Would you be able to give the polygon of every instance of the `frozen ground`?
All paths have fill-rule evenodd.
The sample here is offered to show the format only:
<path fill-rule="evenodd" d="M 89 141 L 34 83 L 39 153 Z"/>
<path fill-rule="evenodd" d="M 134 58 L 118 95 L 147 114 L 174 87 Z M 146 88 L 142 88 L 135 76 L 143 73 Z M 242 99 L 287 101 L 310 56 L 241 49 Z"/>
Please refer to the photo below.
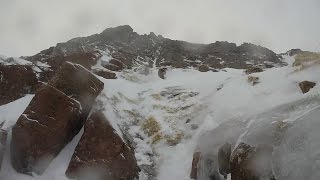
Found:
<path fill-rule="evenodd" d="M 126 133 L 134 144 L 136 148 L 136 155 L 139 165 L 150 168 L 143 168 L 140 179 L 143 180 L 148 173 L 156 174 L 156 180 L 188 180 L 191 166 L 192 155 L 196 148 L 200 137 L 214 129 L 221 124 L 231 120 L 238 121 L 263 114 L 262 118 L 251 118 L 246 132 L 258 131 L 263 123 L 272 123 L 266 115 L 277 110 L 279 114 L 291 121 L 302 122 L 293 125 L 298 136 L 306 132 L 315 132 L 317 123 L 315 119 L 318 115 L 316 102 L 309 108 L 308 103 L 302 104 L 304 111 L 281 111 L 280 105 L 293 103 L 313 99 L 319 95 L 320 89 L 319 85 L 306 94 L 302 94 L 297 84 L 302 81 L 307 80 L 313 81 L 319 84 L 320 67 L 317 66 L 302 70 L 297 70 L 290 66 L 269 69 L 261 73 L 251 74 L 260 78 L 260 83 L 254 86 L 247 82 L 247 76 L 242 70 L 228 69 L 218 72 L 199 72 L 195 70 L 168 70 L 166 80 L 158 78 L 156 69 L 151 69 L 148 76 L 143 75 L 138 72 L 120 72 L 117 80 L 107 80 L 100 78 L 105 84 L 105 89 L 97 100 L 97 108 L 102 109 L 117 131 Z M 9 155 L 7 151 L 0 176 L 0 180 L 59 180 L 68 179 L 63 175 L 80 136 L 79 134 L 58 156 L 42 176 L 29 177 L 15 173 L 9 162 Z M 280 157 L 278 163 L 282 168 L 284 163 L 288 169 L 279 170 L 276 174 L 281 179 L 288 179 L 286 175 L 301 166 L 311 168 L 312 173 L 320 168 L 313 163 L 302 164 L 293 162 L 305 162 L 305 158 L 316 162 L 314 158 L 320 150 L 315 133 L 305 133 L 312 146 L 302 146 L 307 149 L 296 153 L 297 149 L 292 149 L 292 154 L 296 154 L 297 158 L 290 158 L 290 153 Z M 0 121 L 6 120 L 5 128 L 10 129 L 31 99 L 31 94 L 12 103 L 0 107 Z M 288 151 L 287 144 L 283 143 L 276 152 L 282 156 L 284 151 Z M 249 135 L 245 133 L 240 137 L 247 141 L 250 141 Z M 319 179 L 319 173 L 314 173 L 309 179 Z M 286 56 L 286 60 L 290 65 L 294 59 Z M 287 138 L 290 145 L 293 137 L 290 133 Z M 289 178 L 298 180 L 298 175 L 293 175 Z M 307 120 L 311 118 L 310 123 L 303 123 L 303 120 Z M 304 152 L 312 151 L 310 156 Z M 155 169 L 155 173 L 147 169 Z M 306 173 L 303 168 L 300 172 Z M 301 114 L 307 114 L 301 118 Z"/>

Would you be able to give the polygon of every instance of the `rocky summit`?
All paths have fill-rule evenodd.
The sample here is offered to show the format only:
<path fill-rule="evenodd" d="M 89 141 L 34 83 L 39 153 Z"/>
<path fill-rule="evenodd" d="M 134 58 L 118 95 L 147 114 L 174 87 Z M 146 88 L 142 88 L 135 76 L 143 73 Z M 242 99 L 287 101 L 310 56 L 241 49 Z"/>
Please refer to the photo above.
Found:
<path fill-rule="evenodd" d="M 173 40 L 153 33 L 140 35 L 127 25 L 111 28 L 107 28 L 103 32 L 86 37 L 75 38 L 44 50 L 32 56 L 12 57 L 0 56 L 0 180 L 9 180 L 174 180 L 298 180 L 305 179 L 316 180 L 320 178 L 319 158 L 320 146 L 319 140 L 320 94 L 320 53 L 293 49 L 279 55 L 267 48 L 249 43 L 238 44 L 221 41 L 208 44 L 198 44 L 177 40 Z"/>
<path fill-rule="evenodd" d="M 239 46 L 233 43 L 225 42 L 217 42 L 209 44 L 197 44 L 165 38 L 160 35 L 158 36 L 153 33 L 140 35 L 127 25 L 111 28 L 109 28 L 100 33 L 91 36 L 72 39 L 64 43 L 59 43 L 54 47 L 42 51 L 36 55 L 24 58 L 34 63 L 41 62 L 49 63 L 55 70 L 57 64 L 64 59 L 64 61 L 78 58 L 77 62 L 87 67 L 92 66 L 92 60 L 83 61 L 83 57 L 92 56 L 92 59 L 98 55 L 89 55 L 94 52 L 98 52 L 107 53 L 111 60 L 103 66 L 110 71 L 118 71 L 124 69 L 130 69 L 142 64 L 147 67 L 154 67 L 195 68 L 204 71 L 220 69 L 228 67 L 230 68 L 245 69 L 249 67 L 259 65 L 264 66 L 272 64 L 275 66 L 280 66 L 284 64 L 281 60 L 281 57 L 269 49 L 249 43 L 245 43 Z"/>

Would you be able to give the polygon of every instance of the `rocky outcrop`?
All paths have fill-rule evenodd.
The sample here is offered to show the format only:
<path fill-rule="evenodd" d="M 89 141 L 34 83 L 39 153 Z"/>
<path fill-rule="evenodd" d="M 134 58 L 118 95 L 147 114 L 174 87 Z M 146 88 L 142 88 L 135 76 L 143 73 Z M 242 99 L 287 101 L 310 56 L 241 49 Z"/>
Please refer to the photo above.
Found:
<path fill-rule="evenodd" d="M 160 68 L 158 71 L 158 75 L 161 79 L 165 79 L 166 78 L 166 74 L 167 68 Z"/>
<path fill-rule="evenodd" d="M 139 169 L 134 154 L 134 150 L 128 144 L 124 143 L 121 137 L 117 134 L 104 115 L 99 112 L 93 112 L 85 123 L 84 132 L 76 148 L 68 167 L 66 174 L 68 177 L 82 180 L 86 180 L 93 175 L 98 180 L 132 180 L 138 177 Z"/>
<path fill-rule="evenodd" d="M 11 154 L 12 165 L 18 172 L 28 174 L 34 172 L 38 174 L 42 174 L 52 160 L 61 150 L 81 129 L 91 109 L 96 98 L 103 88 L 103 83 L 81 65 L 66 62 L 56 74 L 48 83 L 41 86 L 28 106 L 16 123 L 12 129 Z"/>
<path fill-rule="evenodd" d="M 309 81 L 302 81 L 304 82 L 300 82 L 299 85 L 299 86 L 301 90 L 304 94 L 310 91 L 310 89 L 312 89 L 315 85 L 316 87 L 316 83 Z"/>
<path fill-rule="evenodd" d="M 233 150 L 230 161 L 231 179 L 234 180 L 257 180 L 262 179 L 275 180 L 275 178 L 272 171 L 271 164 L 272 155 L 273 147 L 266 145 L 258 145 L 256 148 L 244 143 L 241 143 Z"/>
<path fill-rule="evenodd" d="M 294 56 L 302 52 L 304 52 L 300 49 L 292 49 L 288 51 L 287 51 L 286 55 L 287 54 L 290 56 Z"/>
<path fill-rule="evenodd" d="M 117 75 L 113 72 L 104 70 L 93 70 L 93 73 L 106 79 L 117 79 Z"/>
<path fill-rule="evenodd" d="M 263 72 L 263 69 L 259 67 L 250 67 L 244 71 L 246 72 L 244 73 L 249 74 Z"/>
<path fill-rule="evenodd" d="M 39 67 L 42 71 L 40 74 L 40 80 L 46 82 L 51 79 L 64 63 L 69 62 L 82 65 L 84 67 L 89 70 L 90 70 L 92 66 L 96 64 L 98 59 L 102 56 L 98 51 L 94 51 L 86 52 L 78 51 L 80 52 L 75 52 L 65 55 L 66 54 L 61 54 L 50 57 L 48 59 L 42 60 L 40 61 L 49 65 L 51 67 L 45 68 L 46 69 Z"/>
<path fill-rule="evenodd" d="M 30 174 L 34 172 L 38 174 L 42 174 L 52 160 L 60 151 L 79 131 L 83 123 L 81 117 L 82 112 L 80 103 L 76 100 L 72 99 L 62 92 L 49 85 L 42 85 L 39 89 L 32 100 L 29 105 L 20 117 L 12 129 L 11 154 L 11 159 L 13 167 L 15 170 L 21 173 Z"/>
<path fill-rule="evenodd" d="M 69 63 L 71 62 L 66 62 L 59 70 L 57 73 L 48 83 L 50 85 L 61 91 L 68 96 L 71 97 L 80 102 L 82 110 L 82 115 L 83 119 L 86 119 L 91 109 L 95 99 L 102 90 L 105 85 L 90 72 L 82 66 L 77 64 Z"/>
<path fill-rule="evenodd" d="M 2 161 L 4 156 L 4 155 L 6 147 L 7 139 L 7 131 L 3 129 L 2 130 L 2 126 L 4 122 L 2 123 L 0 123 L 0 172 L 1 170 Z"/>
<path fill-rule="evenodd" d="M 38 87 L 38 80 L 32 68 L 32 66 L 26 65 L 0 65 L 0 106 L 8 103 L 18 99 L 24 96 L 24 95 L 34 93 L 35 91 Z"/>
<path fill-rule="evenodd" d="M 114 59 L 112 59 L 106 64 L 102 66 L 109 70 L 114 71 L 119 71 L 123 70 L 124 66 L 124 65 L 120 60 Z"/>
<path fill-rule="evenodd" d="M 262 65 L 266 63 L 269 65 L 284 65 L 279 56 L 269 49 L 249 43 L 245 43 L 239 46 L 233 43 L 219 41 L 209 44 L 199 44 L 189 43 L 184 41 L 172 40 L 161 36 L 157 36 L 153 33 L 142 35 L 137 34 L 130 26 L 126 25 L 113 28 L 108 28 L 101 33 L 86 37 L 75 38 L 63 43 L 58 43 L 56 47 L 52 47 L 26 59 L 35 62 L 40 61 L 49 62 L 51 58 L 58 57 L 67 57 L 71 54 L 78 53 L 88 53 L 98 51 L 108 52 L 112 59 L 104 66 L 108 69 L 114 71 L 120 71 L 123 69 L 131 69 L 142 64 L 150 68 L 154 66 L 159 67 L 163 67 L 186 68 L 191 67 L 197 69 L 203 64 L 211 69 L 222 69 L 227 67 L 231 68 L 244 69 L 254 65 Z"/>

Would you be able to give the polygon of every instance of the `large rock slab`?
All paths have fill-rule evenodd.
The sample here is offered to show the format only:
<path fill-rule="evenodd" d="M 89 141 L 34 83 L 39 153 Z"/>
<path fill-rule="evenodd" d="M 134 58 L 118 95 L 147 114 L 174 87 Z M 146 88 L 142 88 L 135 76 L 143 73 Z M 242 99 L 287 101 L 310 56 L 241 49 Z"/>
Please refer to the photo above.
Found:
<path fill-rule="evenodd" d="M 122 71 L 124 68 L 124 64 L 119 60 L 115 59 L 111 59 L 108 63 L 103 65 L 103 67 L 104 67 L 109 70 L 114 71 Z"/>
<path fill-rule="evenodd" d="M 12 128 L 11 157 L 13 168 L 20 173 L 30 174 L 34 172 L 38 174 L 42 174 L 52 160 L 69 141 L 78 133 L 81 128 L 83 123 L 81 117 L 82 111 L 79 102 L 69 97 L 55 88 L 48 85 L 42 85 L 39 89 L 26 109 Z"/>
<path fill-rule="evenodd" d="M 134 154 L 134 150 L 130 146 L 123 142 L 123 141 L 115 131 L 103 114 L 99 112 L 93 112 L 85 123 L 84 132 L 75 150 L 66 173 L 69 178 L 74 178 L 82 180 L 92 179 L 99 180 L 132 180 L 138 177 L 139 168 L 138 168 Z"/>
<path fill-rule="evenodd" d="M 93 73 L 106 79 L 117 79 L 117 75 L 113 72 L 106 70 L 93 70 Z"/>
<path fill-rule="evenodd" d="M 22 97 L 26 94 L 34 93 L 34 92 L 38 86 L 38 81 L 36 75 L 33 71 L 32 66 L 26 65 L 0 65 L 0 105 L 6 104 Z"/>
<path fill-rule="evenodd" d="M 56 74 L 48 83 L 50 85 L 58 89 L 64 93 L 68 96 L 73 98 L 80 102 L 82 109 L 83 116 L 82 114 L 83 119 L 86 119 L 89 113 L 96 98 L 102 90 L 104 86 L 104 84 L 89 71 L 82 66 L 78 64 L 74 64 L 67 61 L 60 69 Z"/>
<path fill-rule="evenodd" d="M 84 52 L 80 51 L 79 52 L 75 52 L 65 55 L 67 54 L 59 55 L 55 55 L 49 58 L 44 60 L 40 59 L 38 61 L 48 64 L 51 67 L 46 69 L 41 68 L 43 71 L 40 76 L 41 81 L 42 81 L 46 82 L 52 78 L 55 74 L 64 64 L 64 63 L 69 62 L 82 65 L 84 67 L 89 70 L 90 70 L 92 66 L 96 64 L 98 60 L 102 55 L 97 51 Z M 35 64 L 37 64 L 35 60 Z M 33 61 L 32 59 L 29 60 Z"/>
<path fill-rule="evenodd" d="M 33 99 L 22 115 L 19 118 L 12 130 L 11 158 L 14 169 L 21 173 L 30 174 L 34 172 L 38 174 L 42 174 L 52 160 L 61 150 L 81 129 L 91 109 L 96 98 L 103 88 L 103 83 L 99 80 L 89 71 L 80 65 L 66 62 L 47 85 L 43 85 L 36 93 Z"/>

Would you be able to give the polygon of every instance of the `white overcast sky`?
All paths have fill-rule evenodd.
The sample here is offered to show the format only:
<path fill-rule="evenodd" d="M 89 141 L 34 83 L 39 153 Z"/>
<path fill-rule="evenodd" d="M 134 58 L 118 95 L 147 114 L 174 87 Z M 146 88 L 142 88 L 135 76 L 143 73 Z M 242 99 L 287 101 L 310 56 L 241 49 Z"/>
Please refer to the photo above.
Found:
<path fill-rule="evenodd" d="M 11 56 L 32 55 L 57 43 L 66 41 L 74 37 L 85 36 L 101 32 L 104 28 L 127 24 L 140 34 L 152 32 L 174 39 L 200 43 L 208 43 L 223 40 L 237 43 L 250 42 L 265 46 L 277 52 L 283 52 L 292 48 L 300 48 L 313 51 L 320 51 L 320 0 L 157 0 L 38 0 L 0 0 L 0 53 Z"/>

